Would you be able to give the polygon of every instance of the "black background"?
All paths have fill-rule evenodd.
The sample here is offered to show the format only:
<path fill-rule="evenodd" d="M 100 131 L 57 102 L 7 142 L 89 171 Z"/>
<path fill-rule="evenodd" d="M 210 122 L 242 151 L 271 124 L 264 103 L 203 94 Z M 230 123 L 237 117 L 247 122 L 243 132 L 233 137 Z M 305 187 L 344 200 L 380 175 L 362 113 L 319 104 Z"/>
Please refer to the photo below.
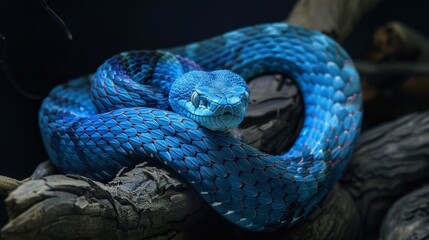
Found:
<path fill-rule="evenodd" d="M 7 51 L 4 60 L 18 83 L 27 91 L 44 98 L 53 87 L 70 79 L 93 72 L 107 58 L 119 52 L 134 49 L 151 49 L 171 47 L 197 41 L 248 25 L 283 20 L 296 1 L 253 1 L 238 1 L 228 0 L 206 1 L 190 0 L 186 1 L 140 0 L 117 1 L 113 0 L 93 1 L 78 0 L 70 1 L 48 1 L 49 5 L 67 24 L 73 35 L 73 41 L 67 39 L 63 30 L 49 15 L 37 0 L 10 0 L 0 2 L 0 33 L 7 38 Z M 28 99 L 19 94 L 0 72 L 0 174 L 20 179 L 28 177 L 39 162 L 47 159 L 37 124 L 38 111 L 41 101 Z M 391 0 L 385 1 L 364 17 L 344 45 L 353 57 L 359 58 L 371 42 L 371 36 L 375 28 L 391 20 L 399 20 L 411 26 L 424 34 L 429 35 L 428 17 L 429 1 L 419 0 Z M 4 198 L 0 198 L 0 227 L 7 221 L 3 202 Z"/>

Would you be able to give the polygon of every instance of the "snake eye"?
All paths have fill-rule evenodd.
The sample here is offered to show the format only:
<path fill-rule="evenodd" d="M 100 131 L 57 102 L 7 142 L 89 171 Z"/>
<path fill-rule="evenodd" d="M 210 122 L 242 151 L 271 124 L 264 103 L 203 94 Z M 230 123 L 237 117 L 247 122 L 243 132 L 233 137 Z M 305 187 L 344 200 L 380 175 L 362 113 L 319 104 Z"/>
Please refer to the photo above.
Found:
<path fill-rule="evenodd" d="M 193 92 L 193 93 L 191 97 L 191 101 L 195 107 L 198 107 L 200 103 L 200 98 L 197 92 Z"/>

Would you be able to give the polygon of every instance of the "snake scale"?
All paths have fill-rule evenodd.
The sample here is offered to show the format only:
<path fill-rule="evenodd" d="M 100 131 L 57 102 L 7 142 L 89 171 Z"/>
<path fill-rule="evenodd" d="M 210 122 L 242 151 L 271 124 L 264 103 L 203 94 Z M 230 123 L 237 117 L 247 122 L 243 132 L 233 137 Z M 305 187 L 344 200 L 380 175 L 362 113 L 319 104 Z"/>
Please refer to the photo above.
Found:
<path fill-rule="evenodd" d="M 80 174 L 99 180 L 110 180 L 123 167 L 133 167 L 137 162 L 151 158 L 161 161 L 179 173 L 218 213 L 237 225 L 247 229 L 269 231 L 284 226 L 291 226 L 308 216 L 338 181 L 349 159 L 359 134 L 362 115 L 362 100 L 359 77 L 348 54 L 332 39 L 319 32 L 284 23 L 274 23 L 247 27 L 206 40 L 167 50 L 147 50 L 124 52 L 109 59 L 100 67 L 90 80 L 77 79 L 54 88 L 43 102 L 39 114 L 39 123 L 46 148 L 53 163 L 63 172 Z M 238 125 L 243 119 L 250 95 L 245 81 L 266 73 L 283 73 L 292 77 L 298 86 L 304 101 L 305 113 L 303 126 L 293 146 L 283 154 L 275 156 L 262 152 L 226 134 L 223 130 Z"/>

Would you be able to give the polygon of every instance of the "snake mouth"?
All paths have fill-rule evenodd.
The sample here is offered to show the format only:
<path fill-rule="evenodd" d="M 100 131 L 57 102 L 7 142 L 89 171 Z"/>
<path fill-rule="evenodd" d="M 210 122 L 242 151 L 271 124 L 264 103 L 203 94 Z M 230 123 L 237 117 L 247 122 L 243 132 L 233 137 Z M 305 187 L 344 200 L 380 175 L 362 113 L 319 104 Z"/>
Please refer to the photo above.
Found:
<path fill-rule="evenodd" d="M 232 113 L 228 112 L 220 115 L 214 116 L 191 116 L 194 120 L 198 122 L 203 126 L 211 130 L 216 131 L 224 131 L 228 129 L 232 128 L 238 125 L 243 121 L 244 117 L 244 115 L 236 115 Z"/>

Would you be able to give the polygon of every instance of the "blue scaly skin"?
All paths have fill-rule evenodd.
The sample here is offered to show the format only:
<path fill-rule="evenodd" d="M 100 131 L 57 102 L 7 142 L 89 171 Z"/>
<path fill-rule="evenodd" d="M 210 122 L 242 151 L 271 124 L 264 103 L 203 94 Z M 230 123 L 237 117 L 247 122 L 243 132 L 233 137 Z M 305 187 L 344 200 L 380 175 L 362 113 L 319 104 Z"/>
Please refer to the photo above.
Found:
<path fill-rule="evenodd" d="M 53 89 L 42 105 L 39 119 L 42 136 L 51 160 L 63 172 L 85 175 L 94 179 L 109 180 L 123 167 L 132 167 L 138 162 L 150 158 L 159 160 L 182 175 L 216 211 L 230 221 L 249 230 L 273 230 L 283 226 L 291 226 L 308 216 L 338 181 L 352 153 L 360 127 L 362 115 L 362 101 L 359 78 L 351 60 L 342 48 L 334 41 L 321 33 L 282 23 L 275 23 L 243 28 L 211 39 L 164 51 L 133 51 L 120 54 L 106 61 L 95 74 L 92 81 L 77 79 Z M 220 131 L 238 124 L 242 119 L 249 98 L 248 89 L 244 81 L 262 73 L 280 72 L 291 76 L 299 86 L 305 105 L 305 117 L 303 127 L 293 146 L 284 154 L 273 156 L 259 151 Z"/>

